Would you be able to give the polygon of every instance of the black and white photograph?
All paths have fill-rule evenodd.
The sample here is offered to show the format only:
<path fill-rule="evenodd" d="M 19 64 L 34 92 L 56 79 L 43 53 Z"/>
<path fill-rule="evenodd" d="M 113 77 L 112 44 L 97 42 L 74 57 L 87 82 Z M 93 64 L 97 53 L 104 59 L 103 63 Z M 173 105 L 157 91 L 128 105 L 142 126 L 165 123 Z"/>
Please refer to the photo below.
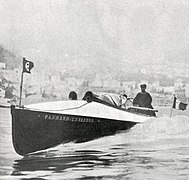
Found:
<path fill-rule="evenodd" d="M 184 180 L 189 179 L 189 0 L 183 0 L 0 0 L 0 180 Z"/>

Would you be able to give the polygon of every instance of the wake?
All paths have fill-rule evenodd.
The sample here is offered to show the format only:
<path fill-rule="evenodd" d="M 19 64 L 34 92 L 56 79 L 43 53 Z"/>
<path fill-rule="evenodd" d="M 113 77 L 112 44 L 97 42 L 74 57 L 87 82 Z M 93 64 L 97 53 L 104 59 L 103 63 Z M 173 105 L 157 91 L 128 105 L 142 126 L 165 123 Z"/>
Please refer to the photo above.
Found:
<path fill-rule="evenodd" d="M 146 123 L 136 125 L 132 130 L 131 129 L 130 135 L 132 135 L 137 139 L 156 139 L 175 138 L 188 138 L 189 136 L 189 117 L 187 116 L 180 116 L 182 115 L 175 116 L 171 118 L 165 115 L 164 116 L 156 118 L 153 118 L 145 122 Z"/>

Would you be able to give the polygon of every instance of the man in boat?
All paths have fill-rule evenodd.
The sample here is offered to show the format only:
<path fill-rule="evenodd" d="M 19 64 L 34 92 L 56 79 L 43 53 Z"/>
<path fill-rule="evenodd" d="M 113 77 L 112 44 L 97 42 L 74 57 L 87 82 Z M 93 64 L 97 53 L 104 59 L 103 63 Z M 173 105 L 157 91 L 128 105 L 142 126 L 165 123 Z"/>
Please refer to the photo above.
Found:
<path fill-rule="evenodd" d="M 151 106 L 152 101 L 152 97 L 151 96 L 147 91 L 146 93 L 146 86 L 147 88 L 146 84 L 142 84 L 140 85 L 141 91 L 142 92 L 139 92 L 133 100 L 133 105 L 135 106 L 144 107 L 148 108 L 153 109 L 152 104 Z"/>
<path fill-rule="evenodd" d="M 69 94 L 69 99 L 72 100 L 77 100 L 77 93 L 75 91 L 71 91 Z"/>

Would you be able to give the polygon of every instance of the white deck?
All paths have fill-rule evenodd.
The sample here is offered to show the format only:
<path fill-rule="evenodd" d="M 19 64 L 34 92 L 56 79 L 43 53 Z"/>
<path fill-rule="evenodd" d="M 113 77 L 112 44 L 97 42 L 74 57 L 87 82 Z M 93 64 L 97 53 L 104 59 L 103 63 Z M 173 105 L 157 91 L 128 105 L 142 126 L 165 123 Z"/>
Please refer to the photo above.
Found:
<path fill-rule="evenodd" d="M 127 112 L 114 108 L 98 103 L 94 102 L 88 103 L 85 101 L 78 100 L 74 101 L 69 100 L 67 101 L 60 101 L 48 102 L 33 104 L 25 106 L 27 108 L 31 109 L 31 110 L 47 112 L 62 114 L 76 115 L 81 116 L 93 117 L 111 119 L 116 120 L 129 121 L 134 122 L 141 123 L 148 120 L 152 118 L 153 117 L 144 116 Z"/>

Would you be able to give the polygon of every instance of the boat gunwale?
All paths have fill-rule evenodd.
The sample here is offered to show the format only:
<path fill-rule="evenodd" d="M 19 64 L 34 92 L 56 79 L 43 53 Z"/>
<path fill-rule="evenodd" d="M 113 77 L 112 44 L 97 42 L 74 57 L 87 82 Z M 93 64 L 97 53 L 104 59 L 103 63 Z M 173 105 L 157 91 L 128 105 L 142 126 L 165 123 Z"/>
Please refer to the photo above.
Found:
<path fill-rule="evenodd" d="M 78 115 L 74 114 L 65 114 L 53 111 L 54 112 L 50 111 L 47 111 L 49 110 L 45 111 L 37 110 L 30 108 L 20 107 L 12 105 L 11 108 L 11 114 L 13 114 L 12 110 L 12 106 L 16 107 L 14 109 L 14 111 L 27 111 L 39 113 L 43 114 L 45 113 L 49 113 L 53 115 L 67 116 L 69 117 L 73 116 L 74 117 L 85 118 L 89 118 L 98 119 L 105 120 L 118 121 L 127 122 L 142 123 L 137 121 L 122 120 L 118 119 L 114 119 L 102 117 L 95 116 L 97 117 L 91 116 Z M 140 113 L 129 112 L 127 113 L 135 114 L 140 116 Z M 143 117 L 154 117 L 152 116 L 148 116 L 150 115 L 141 114 L 145 116 Z M 56 121 L 56 119 L 48 119 L 51 120 Z"/>
<path fill-rule="evenodd" d="M 115 109 L 123 111 L 129 113 L 136 115 L 147 117 L 156 117 L 156 114 L 155 116 L 139 112 L 135 111 L 135 112 L 129 110 L 129 108 L 132 108 L 140 110 L 144 110 L 154 112 L 158 112 L 158 110 L 154 109 L 145 108 L 141 107 L 138 107 L 132 106 L 126 109 L 127 108 L 124 108 L 110 104 L 106 102 L 91 101 L 93 102 L 101 104 L 106 106 L 111 107 Z M 39 109 L 35 108 L 27 107 L 23 105 L 21 106 L 15 106 L 15 109 L 20 109 L 31 110 L 41 112 L 48 112 L 50 113 L 55 112 L 59 113 L 57 112 L 61 110 L 51 110 Z M 62 111 L 71 109 L 75 109 L 73 108 L 70 108 L 66 109 L 62 109 Z M 83 106 L 88 104 L 92 102 L 86 102 L 88 103 L 81 105 Z M 50 101 L 53 102 L 57 102 L 55 101 Z M 82 100 L 80 101 L 84 101 L 84 102 L 86 101 Z M 92 117 L 94 116 L 90 116 L 88 117 Z M 100 118 L 102 117 L 97 117 Z M 78 108 L 77 106 L 76 108 Z M 113 118 L 112 120 L 114 120 Z"/>

